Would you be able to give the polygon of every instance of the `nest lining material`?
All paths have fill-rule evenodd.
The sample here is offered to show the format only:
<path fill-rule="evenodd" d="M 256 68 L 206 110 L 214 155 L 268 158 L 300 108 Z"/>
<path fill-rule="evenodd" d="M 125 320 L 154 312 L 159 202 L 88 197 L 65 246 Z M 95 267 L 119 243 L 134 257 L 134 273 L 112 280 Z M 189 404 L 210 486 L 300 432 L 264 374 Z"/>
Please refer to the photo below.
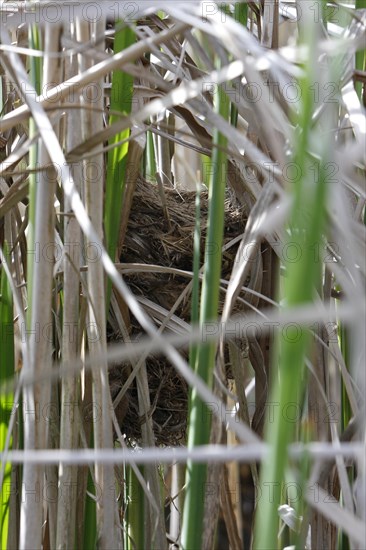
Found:
<path fill-rule="evenodd" d="M 166 207 L 164 210 L 157 186 L 139 177 L 136 187 L 121 257 L 122 263 L 140 263 L 172 267 L 186 271 L 193 271 L 193 240 L 195 224 L 195 207 L 196 193 L 165 188 Z M 146 361 L 151 405 L 151 414 L 157 445 L 173 445 L 185 443 L 188 396 L 187 384 L 164 357 L 149 356 Z M 187 278 L 174 274 L 146 272 L 125 275 L 125 281 L 137 296 L 143 297 L 169 311 L 189 282 Z M 141 437 L 141 425 L 145 420 L 139 416 L 139 410 L 136 384 L 132 383 L 123 400 L 117 407 L 116 412 L 122 431 L 130 441 L 139 441 Z M 225 202 L 225 216 L 224 245 L 243 233 L 245 225 L 243 209 L 228 192 Z M 123 364 L 113 367 L 110 372 L 111 393 L 113 400 L 123 385 L 131 369 L 130 365 Z M 208 210 L 208 194 L 205 190 L 201 195 L 201 266 L 203 264 Z M 237 246 L 233 246 L 223 253 L 221 278 L 229 280 Z M 190 318 L 190 295 L 188 294 L 174 313 L 189 324 Z M 133 317 L 131 323 L 131 339 L 141 334 L 141 328 Z M 110 339 L 118 339 L 118 335 L 113 334 Z M 208 245 L 213 248 L 214 243 Z"/>

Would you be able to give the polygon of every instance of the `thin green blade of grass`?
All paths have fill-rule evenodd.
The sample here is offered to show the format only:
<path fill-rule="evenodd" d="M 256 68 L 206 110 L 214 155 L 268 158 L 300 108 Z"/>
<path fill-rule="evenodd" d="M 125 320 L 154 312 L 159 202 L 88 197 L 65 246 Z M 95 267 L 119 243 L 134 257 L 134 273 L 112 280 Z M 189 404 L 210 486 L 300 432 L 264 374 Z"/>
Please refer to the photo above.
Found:
<path fill-rule="evenodd" d="M 84 547 L 93 550 L 97 548 L 97 521 L 96 506 L 96 502 L 91 496 L 87 495 L 85 502 L 85 512 L 83 528 L 84 530 Z M 88 486 L 87 490 L 90 495 L 94 495 L 98 496 L 96 492 L 94 483 L 91 476 L 89 471 L 88 478 Z"/>
<path fill-rule="evenodd" d="M 366 71 L 366 48 L 356 51 L 355 61 L 355 65 L 357 70 L 362 71 Z M 366 84 L 356 80 L 355 86 L 356 92 L 360 99 L 361 103 L 366 106 L 364 102 L 366 98 L 366 94 L 364 90 Z M 360 10 L 365 8 L 365 0 L 356 0 L 355 4 L 356 10 Z"/>
<path fill-rule="evenodd" d="M 193 271 L 191 309 L 191 322 L 193 326 L 199 322 L 200 300 L 199 294 L 200 284 L 200 249 L 201 231 L 200 208 L 200 195 L 199 182 L 197 185 L 195 207 L 195 224 L 193 246 Z M 192 369 L 195 370 L 199 347 L 196 345 L 191 345 L 189 351 L 189 362 Z M 189 403 L 188 407 L 190 411 L 193 406 L 193 388 L 190 388 L 189 395 Z"/>
<path fill-rule="evenodd" d="M 13 306 L 11 289 L 4 270 L 0 270 L 0 319 L 1 335 L 0 358 L 0 377 L 1 381 L 10 380 L 14 374 L 14 340 L 13 317 Z M 9 489 L 10 483 L 11 467 L 11 463 L 6 463 L 4 470 L 4 475 L 1 492 L 0 519 L 0 540 L 1 548 L 6 550 L 8 543 L 9 511 L 10 499 L 10 493 Z M 13 394 L 9 393 L 0 395 L 0 448 L 2 452 L 6 448 L 8 425 L 10 417 L 12 413 L 13 401 Z M 4 255 L 7 256 L 7 247 L 5 242 L 4 251 Z M 12 438 L 10 438 L 9 449 L 12 445 Z M 0 464 L 1 468 L 4 466 Z"/>
<path fill-rule="evenodd" d="M 247 2 L 236 2 L 234 5 L 234 17 L 235 21 L 239 22 L 245 27 L 247 26 L 248 14 L 248 6 Z"/>
<path fill-rule="evenodd" d="M 209 190 L 209 202 L 208 225 L 205 255 L 205 266 L 201 296 L 200 323 L 202 329 L 207 323 L 217 320 L 221 264 L 221 253 L 224 223 L 224 210 L 227 156 L 224 152 L 227 142 L 227 138 L 216 129 L 214 135 L 214 145 L 219 145 L 222 149 L 214 147 L 212 163 L 212 178 Z M 186 478 L 186 492 L 184 506 L 182 534 L 182 546 L 184 550 L 196 549 L 201 547 L 204 514 L 204 492 L 207 469 L 207 464 L 192 464 L 188 460 Z M 188 448 L 209 443 L 211 422 L 208 406 L 200 398 L 194 387 L 192 390 L 188 416 L 189 420 L 188 443 Z M 215 363 L 216 344 L 208 344 L 202 343 L 197 347 L 196 372 L 205 382 L 211 388 Z M 218 86 L 215 108 L 226 121 L 229 116 L 230 103 L 222 88 Z"/>
<path fill-rule="evenodd" d="M 347 393 L 347 389 L 342 378 L 341 383 L 341 427 L 342 433 L 346 429 L 353 416 L 352 409 Z M 342 355 L 348 371 L 349 371 L 350 357 L 350 338 L 349 331 L 343 322 L 339 322 L 339 342 Z M 342 531 L 339 534 L 339 547 L 343 550 L 349 550 L 350 546 L 350 542 L 347 534 Z M 353 482 L 355 477 L 355 469 L 353 464 L 348 470 L 348 476 L 350 481 Z"/>
<path fill-rule="evenodd" d="M 122 207 L 122 201 L 125 184 L 125 174 L 128 150 L 128 141 L 108 152 L 104 222 L 107 251 L 114 262 L 118 241 L 119 231 L 115 229 L 120 226 L 120 215 Z M 111 100 L 111 111 L 120 111 L 122 115 L 130 115 L 132 106 L 133 80 L 132 76 L 120 70 L 114 70 L 112 77 Z M 114 46 L 114 54 L 120 53 L 134 43 L 135 39 L 135 34 L 131 28 L 127 27 L 116 32 Z M 114 136 L 109 142 L 110 145 L 125 140 L 129 137 L 130 129 L 126 129 Z M 118 118 L 117 115 L 111 115 L 110 120 L 110 125 L 114 124 Z M 111 285 L 109 281 L 107 295 L 107 303 L 109 305 Z"/>
<path fill-rule="evenodd" d="M 149 131 L 147 133 L 147 139 L 145 161 L 145 176 L 149 179 L 154 179 L 157 170 L 155 160 L 154 145 L 153 134 Z"/>
<path fill-rule="evenodd" d="M 29 178 L 29 201 L 28 214 L 29 222 L 28 226 L 27 245 L 29 250 L 35 250 L 34 236 L 36 195 L 37 177 L 37 172 L 33 170 L 37 167 L 38 155 L 38 144 L 34 143 L 30 148 L 29 153 L 29 167 L 30 171 Z M 38 94 L 40 94 L 41 88 L 42 62 L 41 58 L 30 57 L 30 71 L 31 81 Z M 27 262 L 27 287 L 28 309 L 28 318 L 30 320 L 32 299 L 33 277 L 33 262 Z M 41 50 L 41 40 L 37 25 L 32 25 L 29 31 L 29 42 L 31 48 Z M 31 138 L 36 134 L 37 129 L 32 117 L 29 122 L 29 137 Z"/>
<path fill-rule="evenodd" d="M 308 65 L 305 69 L 306 75 L 301 84 L 303 102 L 299 120 L 300 132 L 294 155 L 294 163 L 301 175 L 294 184 L 293 192 L 294 200 L 289 227 L 290 236 L 289 242 L 302 252 L 299 261 L 287 263 L 287 276 L 284 282 L 285 307 L 293 308 L 301 304 L 311 303 L 314 298 L 314 290 L 320 286 L 322 261 L 314 257 L 314 246 L 321 246 L 324 227 L 325 209 L 327 190 L 327 176 L 324 169 L 326 162 L 324 156 L 316 167 L 316 176 L 315 181 L 310 169 L 306 152 L 317 134 L 310 131 L 310 122 L 314 106 L 311 95 L 312 73 L 311 57 L 315 54 L 310 46 Z M 296 424 L 287 421 L 282 413 L 289 402 L 301 406 L 305 374 L 305 357 L 310 341 L 310 332 L 303 327 L 299 336 L 296 325 L 287 327 L 285 337 L 283 331 L 277 338 L 277 349 L 276 360 L 278 364 L 278 372 L 273 373 L 271 402 L 278 404 L 271 423 L 267 418 L 265 437 L 270 447 L 269 455 L 263 465 L 260 480 L 260 487 L 271 486 L 271 498 L 262 498 L 259 503 L 256 519 L 254 545 L 255 550 L 272 550 L 278 546 L 277 538 L 279 523 L 278 507 L 281 503 L 282 490 L 287 464 L 287 445 L 296 438 Z M 314 36 L 309 24 L 307 40 L 309 47 Z"/>
<path fill-rule="evenodd" d="M 236 2 L 234 5 L 234 10 L 233 15 L 234 19 L 246 28 L 247 24 L 248 14 L 248 6 L 246 2 Z M 238 109 L 234 102 L 232 102 L 231 105 L 230 120 L 233 127 L 237 127 L 238 117 Z"/>
<path fill-rule="evenodd" d="M 125 178 L 129 143 L 128 142 L 113 148 L 108 154 L 107 167 L 106 190 L 104 222 L 107 252 L 114 261 L 117 249 L 123 197 L 126 182 Z M 112 77 L 111 102 L 111 110 L 120 112 L 124 115 L 130 114 L 132 109 L 133 80 L 132 76 L 120 70 L 114 70 Z M 130 521 L 133 531 L 133 536 L 137 537 L 139 543 L 143 541 L 143 531 L 140 527 L 143 523 L 143 512 L 136 507 L 136 500 L 140 504 L 140 489 L 132 471 L 128 468 L 130 475 L 135 482 L 130 484 L 127 492 L 131 507 L 128 514 L 125 545 L 127 549 L 131 547 L 131 540 L 128 535 Z M 116 32 L 114 44 L 114 54 L 121 52 L 134 43 L 136 35 L 130 27 L 126 27 Z M 126 129 L 116 135 L 109 141 L 110 145 L 127 139 L 130 134 L 130 129 Z M 108 280 L 106 300 L 109 308 L 111 284 Z M 110 120 L 111 126 L 117 119 L 117 115 L 111 115 Z"/>
<path fill-rule="evenodd" d="M 200 194 L 199 183 L 197 185 L 195 208 L 195 223 L 193 247 L 194 247 L 193 254 L 193 271 L 192 290 L 191 313 L 191 320 L 193 326 L 199 322 L 199 289 L 200 285 L 199 281 L 200 263 L 200 250 L 201 230 L 200 207 Z M 197 346 L 190 346 L 190 364 L 193 370 L 195 368 L 197 353 Z"/>
<path fill-rule="evenodd" d="M 135 548 L 144 548 L 146 547 L 144 538 L 145 530 L 140 527 L 145 525 L 145 504 L 144 492 L 138 479 L 131 466 L 126 466 L 127 476 L 127 482 L 125 490 L 125 501 L 127 505 L 126 512 L 125 546 L 126 550 L 132 550 Z M 143 473 L 143 467 L 140 467 L 141 473 Z"/>

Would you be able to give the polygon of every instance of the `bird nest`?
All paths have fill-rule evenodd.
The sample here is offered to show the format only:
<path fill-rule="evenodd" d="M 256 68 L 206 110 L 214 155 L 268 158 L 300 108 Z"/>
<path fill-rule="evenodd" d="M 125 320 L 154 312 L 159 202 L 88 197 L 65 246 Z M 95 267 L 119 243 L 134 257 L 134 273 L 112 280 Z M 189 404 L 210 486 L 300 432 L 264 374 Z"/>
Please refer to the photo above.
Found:
<path fill-rule="evenodd" d="M 184 292 L 184 297 L 174 311 L 174 316 L 167 322 L 164 332 L 184 331 L 190 321 L 191 309 L 190 293 L 186 288 L 190 281 L 189 273 L 193 272 L 193 244 L 195 225 L 195 211 L 196 193 L 165 188 L 163 201 L 156 185 L 139 178 L 136 186 L 120 260 L 124 264 L 140 264 L 135 270 L 130 266 L 124 279 L 149 314 L 159 327 Z M 149 356 L 146 360 L 146 366 L 151 406 L 148 415 L 152 420 L 157 445 L 174 445 L 184 443 L 186 435 L 188 396 L 187 383 L 164 357 Z M 130 441 L 141 441 L 141 425 L 146 421 L 146 415 L 140 416 L 137 387 L 134 381 L 115 411 L 122 431 Z M 224 245 L 242 234 L 245 224 L 243 209 L 227 191 L 225 202 Z M 114 400 L 131 371 L 131 365 L 124 364 L 113 367 L 110 372 L 111 395 Z M 199 262 L 203 265 L 208 211 L 208 191 L 202 191 L 200 195 L 201 256 Z M 221 279 L 229 279 L 238 245 L 233 245 L 223 252 Z M 133 340 L 142 332 L 139 323 L 132 317 L 130 321 L 130 336 Z M 141 271 L 141 264 L 152 266 L 148 271 Z M 215 243 L 208 243 L 209 248 L 214 251 Z M 187 272 L 182 275 L 175 270 Z M 222 294 L 220 308 L 224 298 Z M 115 333 L 111 338 L 116 339 Z"/>

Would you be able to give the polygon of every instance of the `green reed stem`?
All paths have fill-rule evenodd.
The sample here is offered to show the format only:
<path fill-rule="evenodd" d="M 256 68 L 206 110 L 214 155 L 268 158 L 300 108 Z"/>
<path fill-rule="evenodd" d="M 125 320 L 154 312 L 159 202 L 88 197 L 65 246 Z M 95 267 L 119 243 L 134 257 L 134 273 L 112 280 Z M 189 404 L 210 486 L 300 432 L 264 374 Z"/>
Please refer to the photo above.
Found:
<path fill-rule="evenodd" d="M 226 154 L 214 146 L 212 162 L 212 176 L 209 191 L 209 201 L 208 224 L 205 253 L 205 264 L 201 297 L 200 324 L 203 329 L 206 324 L 217 320 L 218 311 L 219 288 L 221 269 L 221 253 L 224 223 L 224 207 L 226 180 L 227 158 Z M 201 547 L 204 514 L 205 486 L 207 471 L 207 465 L 188 462 L 186 476 L 186 493 L 184 507 L 182 534 L 182 546 L 184 550 L 195 550 Z M 203 403 L 193 387 L 189 408 L 188 448 L 208 443 L 210 438 L 211 419 L 208 404 Z M 212 388 L 213 373 L 215 364 L 216 344 L 207 344 L 203 342 L 197 347 L 196 366 L 196 373 L 205 381 L 208 386 Z M 224 91 L 219 86 L 215 107 L 224 119 L 228 120 L 230 103 Z M 218 144 L 224 148 L 228 140 L 216 128 L 214 136 L 214 145 Z"/>

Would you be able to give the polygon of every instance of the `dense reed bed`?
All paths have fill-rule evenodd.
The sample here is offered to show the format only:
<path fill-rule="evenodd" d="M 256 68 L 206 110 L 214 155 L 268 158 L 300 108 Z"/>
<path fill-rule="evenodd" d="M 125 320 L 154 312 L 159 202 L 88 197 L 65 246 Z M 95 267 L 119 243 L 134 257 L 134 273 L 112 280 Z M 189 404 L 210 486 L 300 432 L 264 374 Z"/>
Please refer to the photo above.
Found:
<path fill-rule="evenodd" d="M 1 3 L 0 44 L 0 534 L 1 549 L 231 549 L 365 550 L 366 546 L 365 379 L 365 198 L 366 104 L 365 9 L 361 0 L 340 3 L 315 1 L 173 2 L 75 5 L 71 13 L 69 4 Z"/>

